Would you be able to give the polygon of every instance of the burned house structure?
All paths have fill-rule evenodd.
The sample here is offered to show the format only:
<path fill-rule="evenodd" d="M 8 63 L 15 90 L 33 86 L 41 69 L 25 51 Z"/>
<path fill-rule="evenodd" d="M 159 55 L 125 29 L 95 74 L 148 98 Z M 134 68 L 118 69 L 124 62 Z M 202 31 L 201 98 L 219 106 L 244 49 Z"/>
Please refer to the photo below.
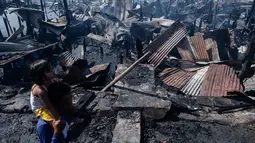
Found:
<path fill-rule="evenodd" d="M 52 64 L 59 80 L 67 83 L 71 86 L 75 105 L 82 111 L 86 111 L 91 118 L 76 128 L 72 129 L 72 142 L 110 142 L 114 143 L 125 142 L 135 143 L 144 142 L 253 142 L 254 122 L 255 118 L 254 101 L 255 82 L 254 57 L 254 45 L 255 1 L 241 0 L 85 0 L 63 0 L 33 2 L 28 0 L 24 2 L 18 0 L 13 2 L 0 1 L 0 41 L 0 102 L 0 132 L 0 142 L 37 142 L 28 96 L 32 84 L 29 75 L 29 64 L 35 60 L 47 58 Z M 28 137 L 22 139 L 21 134 Z M 227 139 L 223 134 L 228 134 Z"/>

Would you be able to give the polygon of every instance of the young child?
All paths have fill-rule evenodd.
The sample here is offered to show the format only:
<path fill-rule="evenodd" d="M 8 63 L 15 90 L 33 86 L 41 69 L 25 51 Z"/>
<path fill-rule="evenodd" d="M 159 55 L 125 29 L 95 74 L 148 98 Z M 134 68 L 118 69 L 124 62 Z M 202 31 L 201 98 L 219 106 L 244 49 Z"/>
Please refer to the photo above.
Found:
<path fill-rule="evenodd" d="M 34 112 L 36 115 L 36 117 L 41 117 L 43 120 L 48 121 L 52 121 L 55 119 L 56 121 L 59 117 L 59 115 L 52 105 L 49 100 L 48 94 L 48 90 L 47 89 L 49 85 L 53 83 L 53 80 L 55 76 L 55 74 L 50 63 L 46 60 L 38 60 L 30 65 L 30 73 L 32 80 L 34 83 L 31 90 L 30 101 L 31 107 Z"/>

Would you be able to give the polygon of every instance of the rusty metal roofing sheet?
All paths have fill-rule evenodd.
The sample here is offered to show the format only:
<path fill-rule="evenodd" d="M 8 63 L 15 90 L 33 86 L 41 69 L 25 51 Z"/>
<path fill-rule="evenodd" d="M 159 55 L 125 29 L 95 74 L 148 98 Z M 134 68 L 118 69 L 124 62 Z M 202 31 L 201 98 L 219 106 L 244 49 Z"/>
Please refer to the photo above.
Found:
<path fill-rule="evenodd" d="M 210 61 L 220 61 L 219 53 L 218 51 L 217 42 L 213 40 L 210 38 L 205 40 L 206 46 L 207 51 L 210 59 Z"/>
<path fill-rule="evenodd" d="M 163 82 L 165 84 L 168 86 L 177 88 L 178 89 L 182 89 L 182 88 L 187 82 L 194 74 L 194 72 L 188 72 L 181 69 L 173 68 L 168 68 L 164 70 L 159 76 L 159 77 Z"/>
<path fill-rule="evenodd" d="M 208 71 L 202 84 L 202 87 L 200 92 L 200 96 L 227 96 L 227 93 L 230 92 L 238 92 L 243 93 L 243 88 L 241 84 L 240 85 L 240 81 L 235 73 L 229 66 L 225 65 L 221 65 L 211 64 L 209 67 Z"/>
<path fill-rule="evenodd" d="M 183 60 L 186 60 L 194 62 L 194 57 L 191 51 L 191 47 L 189 42 L 187 38 L 185 37 L 177 46 L 178 51 Z"/>
<path fill-rule="evenodd" d="M 207 52 L 205 40 L 203 38 L 201 34 L 198 34 L 198 35 L 190 37 L 191 44 L 192 46 L 190 47 L 194 50 L 192 50 L 194 55 L 196 59 L 196 60 L 201 61 L 209 61 L 209 57 Z"/>
<path fill-rule="evenodd" d="M 245 92 L 250 91 L 251 91 L 255 90 L 255 73 L 253 76 L 245 80 L 243 84 L 245 88 Z"/>
<path fill-rule="evenodd" d="M 177 21 L 174 23 L 162 34 L 150 44 L 148 46 L 146 49 L 150 50 L 153 54 L 148 58 L 148 62 L 153 65 L 154 65 L 154 68 L 158 67 L 159 65 L 169 53 L 187 34 L 186 28 L 185 28 L 183 24 L 178 21 Z"/>
<path fill-rule="evenodd" d="M 198 96 L 199 96 L 201 88 L 202 83 L 206 74 L 206 71 L 207 73 L 209 67 L 207 66 L 197 71 L 197 73 L 193 75 L 189 81 L 188 80 L 187 84 L 180 90 L 187 95 Z"/>

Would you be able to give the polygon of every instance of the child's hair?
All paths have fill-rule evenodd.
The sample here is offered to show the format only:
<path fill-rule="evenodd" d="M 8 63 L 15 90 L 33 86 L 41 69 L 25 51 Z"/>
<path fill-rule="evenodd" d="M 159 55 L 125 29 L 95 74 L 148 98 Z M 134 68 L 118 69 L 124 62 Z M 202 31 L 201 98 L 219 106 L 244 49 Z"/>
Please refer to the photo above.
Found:
<path fill-rule="evenodd" d="M 63 82 L 54 82 L 56 83 L 52 83 L 48 88 L 48 94 L 49 98 L 52 103 L 56 103 L 60 101 L 58 100 L 60 100 L 67 94 L 71 92 L 71 87 L 67 84 Z"/>
<path fill-rule="evenodd" d="M 51 70 L 50 67 L 51 64 L 46 60 L 40 60 L 33 62 L 30 66 L 30 75 L 33 82 L 38 85 L 42 85 L 43 84 L 43 80 L 45 72 L 47 72 Z"/>

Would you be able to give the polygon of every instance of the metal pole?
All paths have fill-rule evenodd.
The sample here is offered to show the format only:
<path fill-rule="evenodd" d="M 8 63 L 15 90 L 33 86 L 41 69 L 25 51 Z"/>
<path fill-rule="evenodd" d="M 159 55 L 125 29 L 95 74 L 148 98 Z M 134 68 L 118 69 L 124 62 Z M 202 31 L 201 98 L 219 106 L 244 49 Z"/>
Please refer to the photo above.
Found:
<path fill-rule="evenodd" d="M 44 9 L 43 0 L 40 0 L 41 8 L 41 9 L 43 12 L 43 20 L 45 20 L 45 16 Z"/>
<path fill-rule="evenodd" d="M 100 91 L 103 92 L 104 92 L 108 89 L 113 85 L 123 78 L 124 77 L 133 69 L 140 63 L 144 61 L 148 56 L 152 54 L 151 52 L 148 52 L 146 53 L 140 58 L 129 67 L 122 73 L 118 76 L 111 82 L 105 87 Z"/>
<path fill-rule="evenodd" d="M 65 11 L 66 15 L 65 13 L 67 21 L 67 25 L 70 25 L 71 19 L 68 8 L 67 0 L 63 0 Z"/>

